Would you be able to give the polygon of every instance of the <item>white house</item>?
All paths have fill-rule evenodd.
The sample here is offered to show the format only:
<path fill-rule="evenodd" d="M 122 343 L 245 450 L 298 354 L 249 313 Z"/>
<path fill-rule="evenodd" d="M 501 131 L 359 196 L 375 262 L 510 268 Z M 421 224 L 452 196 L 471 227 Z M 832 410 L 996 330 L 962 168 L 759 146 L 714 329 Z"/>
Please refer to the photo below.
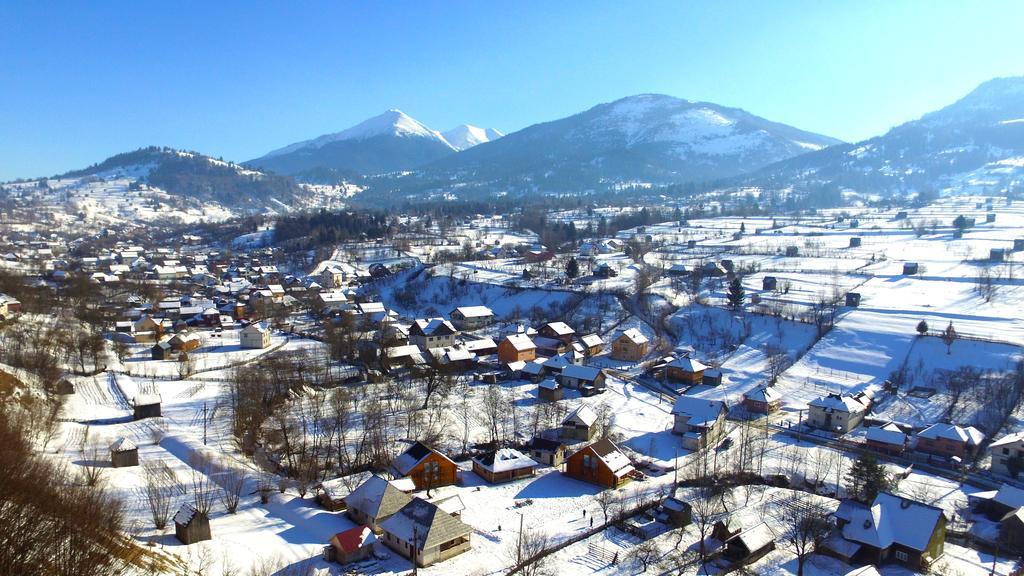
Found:
<path fill-rule="evenodd" d="M 809 404 L 808 425 L 841 434 L 845 434 L 860 425 L 869 407 L 869 402 L 866 397 L 860 396 L 839 395 L 834 393 L 816 399 Z"/>
<path fill-rule="evenodd" d="M 253 349 L 270 347 L 271 339 L 270 331 L 265 323 L 252 323 L 242 329 L 239 334 L 241 347 Z"/>
<path fill-rule="evenodd" d="M 1005 475 L 1012 476 L 1010 468 L 1012 465 L 1017 471 L 1024 470 L 1024 432 L 1017 432 L 1003 437 L 992 442 L 989 447 L 991 451 L 991 461 L 990 468 L 992 472 Z"/>

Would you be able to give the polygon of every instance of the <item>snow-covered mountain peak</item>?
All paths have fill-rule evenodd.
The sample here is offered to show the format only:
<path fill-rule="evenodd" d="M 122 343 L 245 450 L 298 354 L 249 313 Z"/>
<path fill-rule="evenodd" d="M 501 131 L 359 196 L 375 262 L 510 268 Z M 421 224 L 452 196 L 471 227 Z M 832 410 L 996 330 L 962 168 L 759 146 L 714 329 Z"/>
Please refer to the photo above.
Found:
<path fill-rule="evenodd" d="M 467 124 L 463 124 L 442 133 L 443 136 L 451 146 L 458 150 L 464 150 L 480 144 L 495 140 L 505 135 L 496 129 L 488 128 L 483 128 Z"/>
<path fill-rule="evenodd" d="M 331 143 L 348 140 L 355 141 L 364 140 L 379 136 L 420 137 L 439 142 L 451 147 L 440 132 L 431 129 L 417 120 L 397 109 L 390 109 L 381 114 L 370 118 L 354 126 L 339 132 L 323 135 L 313 139 L 296 143 L 268 153 L 266 157 L 280 156 L 304 149 L 319 149 Z"/>

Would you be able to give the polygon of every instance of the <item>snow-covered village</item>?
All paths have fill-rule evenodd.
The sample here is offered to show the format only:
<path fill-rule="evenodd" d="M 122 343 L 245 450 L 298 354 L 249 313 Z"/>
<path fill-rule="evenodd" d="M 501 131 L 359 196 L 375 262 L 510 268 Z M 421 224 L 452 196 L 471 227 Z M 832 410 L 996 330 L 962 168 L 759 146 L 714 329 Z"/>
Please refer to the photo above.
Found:
<path fill-rule="evenodd" d="M 262 139 L 232 160 L 179 147 L 139 146 L 82 168 L 34 177 L 17 165 L 0 173 L 0 575 L 330 576 L 335 575 L 866 575 L 1024 575 L 1024 77 L 989 77 L 928 105 L 861 138 L 822 136 L 716 104 L 642 92 L 617 99 L 594 97 L 583 113 L 508 123 L 509 131 L 465 125 L 441 132 L 397 109 L 349 118 L 349 128 L 290 144 Z M 352 18 L 384 7 L 332 7 Z"/>

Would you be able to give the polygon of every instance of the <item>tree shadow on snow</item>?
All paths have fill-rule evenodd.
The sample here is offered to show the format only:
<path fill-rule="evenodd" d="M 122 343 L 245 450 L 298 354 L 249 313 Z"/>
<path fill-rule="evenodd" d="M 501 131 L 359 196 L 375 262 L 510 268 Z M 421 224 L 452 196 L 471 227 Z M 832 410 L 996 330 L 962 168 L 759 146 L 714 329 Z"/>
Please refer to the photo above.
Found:
<path fill-rule="evenodd" d="M 573 479 L 556 471 L 552 471 L 531 482 L 518 493 L 514 498 L 548 498 L 571 497 L 583 495 L 595 495 L 603 489 L 595 485 Z"/>

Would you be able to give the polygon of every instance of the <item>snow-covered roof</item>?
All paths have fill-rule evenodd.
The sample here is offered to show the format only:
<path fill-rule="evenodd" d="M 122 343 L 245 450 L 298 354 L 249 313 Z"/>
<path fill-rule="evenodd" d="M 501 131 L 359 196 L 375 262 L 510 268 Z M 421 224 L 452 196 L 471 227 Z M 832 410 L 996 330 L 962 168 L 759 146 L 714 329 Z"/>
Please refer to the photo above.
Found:
<path fill-rule="evenodd" d="M 379 476 L 373 475 L 344 498 L 347 507 L 361 511 L 372 518 L 376 518 L 391 515 L 411 500 L 410 496 Z"/>
<path fill-rule="evenodd" d="M 442 458 L 451 461 L 447 457 L 418 441 L 415 442 L 393 461 L 392 467 L 403 476 L 408 475 L 416 465 L 432 454 L 436 454 Z"/>
<path fill-rule="evenodd" d="M 719 400 L 710 400 L 691 396 L 681 395 L 676 401 L 671 412 L 674 415 L 680 415 L 689 417 L 687 423 L 691 426 L 706 426 L 712 424 L 717 421 L 721 413 L 726 410 L 726 406 L 724 402 Z"/>
<path fill-rule="evenodd" d="M 553 390 L 557 389 L 561 385 L 557 381 L 551 378 L 546 378 L 539 383 L 537 387 L 541 388 Z"/>
<path fill-rule="evenodd" d="M 372 472 L 366 471 L 336 478 L 322 482 L 318 487 L 326 496 L 332 500 L 342 500 L 373 476 Z"/>
<path fill-rule="evenodd" d="M 907 436 L 895 423 L 889 423 L 883 426 L 873 427 L 867 428 L 866 439 L 868 440 L 885 444 L 896 445 L 902 446 L 906 443 Z"/>
<path fill-rule="evenodd" d="M 969 499 L 986 500 L 996 502 L 1010 509 L 1016 509 L 1024 507 L 1024 490 L 1015 487 L 1007 484 L 1002 484 L 998 490 L 987 491 L 983 492 L 977 492 L 969 495 Z"/>
<path fill-rule="evenodd" d="M 614 476 L 621 478 L 633 472 L 634 468 L 629 458 L 609 439 L 602 439 L 582 449 L 591 449 L 596 456 L 607 466 Z"/>
<path fill-rule="evenodd" d="M 517 352 L 521 352 L 536 349 L 536 346 L 530 338 L 525 334 L 518 333 L 518 334 L 507 335 L 506 339 L 513 347 Z"/>
<path fill-rule="evenodd" d="M 741 541 L 749 551 L 757 551 L 775 541 L 775 534 L 766 522 L 761 523 L 749 529 L 744 530 L 735 536 L 734 539 Z"/>
<path fill-rule="evenodd" d="M 1019 443 L 1024 441 L 1024 431 L 1023 431 L 1005 435 L 1001 438 L 994 441 L 990 444 L 990 448 Z"/>
<path fill-rule="evenodd" d="M 178 524 L 186 527 L 198 513 L 198 510 L 189 502 L 183 503 L 174 516 L 173 520 L 175 524 Z"/>
<path fill-rule="evenodd" d="M 563 377 L 592 382 L 596 380 L 602 372 L 600 368 L 588 366 L 577 365 L 573 364 L 565 367 L 561 373 Z"/>
<path fill-rule="evenodd" d="M 113 452 L 126 452 L 134 450 L 137 450 L 137 445 L 130 439 L 124 437 L 120 437 L 110 444 L 109 449 Z"/>
<path fill-rule="evenodd" d="M 468 306 L 455 308 L 464 318 L 481 318 L 490 317 L 494 315 L 493 311 L 489 307 L 480 305 L 482 306 Z"/>
<path fill-rule="evenodd" d="M 809 406 L 833 411 L 851 413 L 856 413 L 865 411 L 867 407 L 859 400 L 853 396 L 833 394 L 829 394 L 826 396 L 818 398 L 809 403 Z"/>
<path fill-rule="evenodd" d="M 365 546 L 372 546 L 377 540 L 376 536 L 368 526 L 356 526 L 345 531 L 335 534 L 331 539 L 331 543 L 342 549 L 346 553 L 354 552 Z"/>
<path fill-rule="evenodd" d="M 143 406 L 156 404 L 160 404 L 162 400 L 161 396 L 158 394 L 140 394 L 135 396 L 133 401 L 135 406 Z"/>
<path fill-rule="evenodd" d="M 708 367 L 699 361 L 686 356 L 681 356 L 669 363 L 668 366 L 678 368 L 686 372 L 693 373 L 700 372 L 706 369 Z"/>
<path fill-rule="evenodd" d="M 587 348 L 598 346 L 603 346 L 604 342 L 602 338 L 597 334 L 589 334 L 581 337 L 581 341 Z"/>
<path fill-rule="evenodd" d="M 381 523 L 381 529 L 405 542 L 414 542 L 418 549 L 428 549 L 466 535 L 472 532 L 472 528 L 444 511 L 434 504 L 419 498 L 413 498 L 395 514 Z"/>
<path fill-rule="evenodd" d="M 458 331 L 450 322 L 441 318 L 431 318 L 429 319 L 417 319 L 409 331 L 412 333 L 427 336 L 456 334 Z"/>
<path fill-rule="evenodd" d="M 920 552 L 925 550 L 937 523 L 944 513 L 942 509 L 883 492 L 878 494 L 871 506 L 852 506 L 848 509 L 850 521 L 844 525 L 842 531 L 843 537 L 852 541 L 884 549 L 895 543 Z"/>
<path fill-rule="evenodd" d="M 769 403 L 776 401 L 781 400 L 782 395 L 776 388 L 769 386 L 759 386 L 744 394 L 744 397 L 756 402 Z"/>
<path fill-rule="evenodd" d="M 560 321 L 558 322 L 552 322 L 547 324 L 546 327 L 548 330 L 560 336 L 563 336 L 575 334 L 575 330 L 573 329 L 565 323 Z"/>
<path fill-rule="evenodd" d="M 629 340 L 634 344 L 641 344 L 646 343 L 649 341 L 647 337 L 642 334 L 637 328 L 630 328 L 622 332 L 619 338 L 625 338 Z"/>
<path fill-rule="evenodd" d="M 539 464 L 524 454 L 514 449 L 508 448 L 504 448 L 494 451 L 489 451 L 473 459 L 474 462 L 489 472 L 496 473 L 504 472 L 526 468 L 536 467 Z"/>
<path fill-rule="evenodd" d="M 566 417 L 562 422 L 563 425 L 577 423 L 579 423 L 589 427 L 595 423 L 597 419 L 597 415 L 588 405 L 581 405 L 568 415 Z"/>
<path fill-rule="evenodd" d="M 984 440 L 984 434 L 979 430 L 973 427 L 963 427 L 946 423 L 935 423 L 919 432 L 917 436 L 929 439 L 945 439 L 977 446 Z"/>

